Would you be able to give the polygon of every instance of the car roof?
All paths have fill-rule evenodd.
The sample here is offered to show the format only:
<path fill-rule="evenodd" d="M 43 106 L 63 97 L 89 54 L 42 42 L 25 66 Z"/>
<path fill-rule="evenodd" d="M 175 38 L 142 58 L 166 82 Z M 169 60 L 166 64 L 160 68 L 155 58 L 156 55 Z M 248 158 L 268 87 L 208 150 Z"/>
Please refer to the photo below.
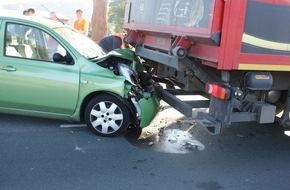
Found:
<path fill-rule="evenodd" d="M 24 21 L 27 23 L 31 22 L 37 25 L 38 24 L 44 25 L 50 28 L 52 28 L 64 26 L 69 26 L 67 25 L 66 25 L 61 22 L 55 21 L 39 16 L 27 16 L 21 15 L 23 14 L 18 11 L 8 10 L 1 10 L 0 13 L 0 19 L 8 19 L 12 21 L 22 22 Z"/>

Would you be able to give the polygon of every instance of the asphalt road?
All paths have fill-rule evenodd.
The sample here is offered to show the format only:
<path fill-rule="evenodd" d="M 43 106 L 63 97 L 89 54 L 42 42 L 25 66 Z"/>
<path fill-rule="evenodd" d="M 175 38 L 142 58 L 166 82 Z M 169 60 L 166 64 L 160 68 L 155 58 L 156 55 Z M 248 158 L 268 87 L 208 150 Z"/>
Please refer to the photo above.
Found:
<path fill-rule="evenodd" d="M 185 118 L 177 114 L 170 115 L 166 111 L 171 109 L 165 108 L 151 126 L 140 134 L 134 132 L 128 133 L 124 137 L 112 138 L 106 138 L 95 136 L 87 127 L 73 128 L 61 128 L 60 125 L 68 123 L 62 121 L 7 115 L 0 115 L 0 190 L 7 190 L 103 190 L 144 190 L 169 190 L 182 189 L 213 190 L 225 189 L 230 190 L 285 189 L 290 189 L 290 137 L 284 135 L 284 129 L 275 124 L 267 125 L 261 125 L 249 123 L 236 124 L 229 128 L 224 129 L 223 134 L 216 136 L 209 135 L 204 129 L 194 125 L 194 118 Z"/>

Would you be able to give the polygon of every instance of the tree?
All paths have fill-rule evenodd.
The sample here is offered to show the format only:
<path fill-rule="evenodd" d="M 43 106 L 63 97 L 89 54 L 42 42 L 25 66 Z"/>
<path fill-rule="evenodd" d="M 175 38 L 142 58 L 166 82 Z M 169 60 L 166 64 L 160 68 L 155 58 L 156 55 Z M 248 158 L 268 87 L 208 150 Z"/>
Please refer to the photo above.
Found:
<path fill-rule="evenodd" d="M 93 0 L 93 11 L 91 25 L 92 23 L 92 39 L 97 42 L 108 34 L 108 0 Z"/>
<path fill-rule="evenodd" d="M 113 0 L 115 1 L 110 1 L 109 6 L 108 19 L 109 17 L 109 23 L 113 23 L 115 25 L 114 32 L 117 33 L 121 33 L 126 31 L 123 29 L 124 19 L 126 4 L 126 0 Z"/>

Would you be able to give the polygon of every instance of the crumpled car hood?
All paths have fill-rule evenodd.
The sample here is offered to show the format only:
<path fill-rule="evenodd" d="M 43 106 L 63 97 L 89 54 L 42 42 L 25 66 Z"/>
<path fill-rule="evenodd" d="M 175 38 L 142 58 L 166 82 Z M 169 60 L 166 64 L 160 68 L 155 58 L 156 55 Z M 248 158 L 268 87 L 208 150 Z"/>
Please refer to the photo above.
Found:
<path fill-rule="evenodd" d="M 116 57 L 129 60 L 133 61 L 134 59 L 134 53 L 129 49 L 117 49 L 115 50 L 114 50 L 102 56 L 95 58 L 93 61 L 97 63 L 101 62 L 109 58 L 110 57 Z"/>

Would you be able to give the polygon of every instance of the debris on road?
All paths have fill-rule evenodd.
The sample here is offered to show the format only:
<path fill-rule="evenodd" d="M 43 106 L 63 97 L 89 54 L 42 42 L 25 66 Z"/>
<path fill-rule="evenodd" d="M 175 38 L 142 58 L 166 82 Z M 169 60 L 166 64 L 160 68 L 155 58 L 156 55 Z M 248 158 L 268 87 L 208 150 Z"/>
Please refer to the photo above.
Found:
<path fill-rule="evenodd" d="M 197 133 L 199 128 L 196 128 L 196 123 L 195 118 L 186 118 L 181 115 L 171 108 L 167 108 L 162 110 L 152 123 L 147 127 L 143 129 L 138 139 L 134 142 L 145 148 L 149 148 L 155 151 L 167 153 L 184 154 L 192 152 L 197 150 L 200 151 L 204 150 L 205 146 L 195 138 L 196 131 Z"/>
<path fill-rule="evenodd" d="M 235 135 L 240 138 L 241 138 L 245 137 L 241 134 L 240 134 Z"/>
<path fill-rule="evenodd" d="M 152 146 L 154 145 L 154 142 L 148 142 L 150 143 L 147 145 Z"/>

